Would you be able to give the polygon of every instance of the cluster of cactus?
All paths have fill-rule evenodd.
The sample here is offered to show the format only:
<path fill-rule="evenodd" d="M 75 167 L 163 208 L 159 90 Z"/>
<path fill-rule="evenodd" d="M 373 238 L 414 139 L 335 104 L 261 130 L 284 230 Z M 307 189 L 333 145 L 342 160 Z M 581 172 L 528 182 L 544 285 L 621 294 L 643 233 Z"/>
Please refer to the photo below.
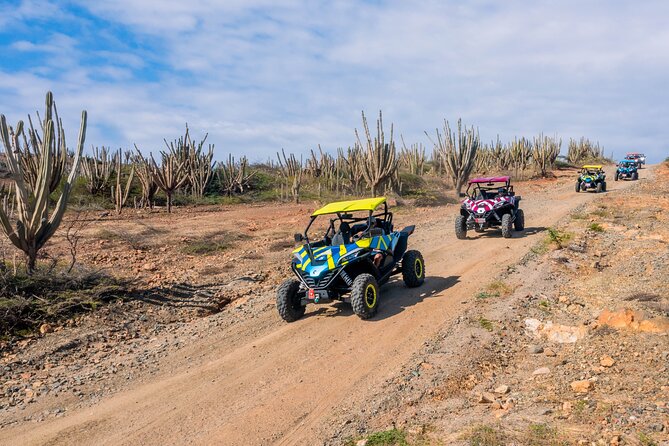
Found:
<path fill-rule="evenodd" d="M 238 162 L 230 153 L 227 162 L 218 165 L 215 171 L 216 173 L 216 177 L 221 188 L 228 196 L 230 196 L 236 193 L 242 193 L 249 188 L 249 183 L 255 172 L 248 172 L 248 159 L 243 155 Z"/>
<path fill-rule="evenodd" d="M 377 129 L 376 136 L 372 138 L 365 115 L 362 113 L 363 126 L 365 138 L 364 143 L 361 139 L 357 129 L 355 131 L 357 141 L 355 146 L 359 148 L 362 158 L 362 172 L 366 183 L 372 195 L 376 197 L 383 187 L 386 189 L 393 186 L 397 179 L 398 169 L 397 151 L 393 139 L 393 126 L 391 123 L 389 140 L 386 142 L 383 128 L 382 113 L 379 111 L 379 117 L 377 121 Z"/>
<path fill-rule="evenodd" d="M 602 147 L 600 147 L 599 143 L 592 143 L 589 139 L 582 137 L 577 141 L 570 138 L 568 145 L 567 161 L 572 164 L 576 164 L 588 160 L 598 160 L 604 158 L 604 151 Z"/>
<path fill-rule="evenodd" d="M 26 255 L 28 272 L 32 273 L 35 269 L 38 252 L 53 235 L 61 222 L 66 208 L 68 199 L 79 168 L 80 157 L 84 147 L 87 119 L 86 111 L 82 112 L 79 136 L 67 177 L 64 182 L 58 199 L 55 204 L 51 200 L 50 196 L 66 174 L 70 163 L 61 120 L 58 118 L 52 92 L 46 94 L 46 111 L 43 120 L 40 116 L 40 130 L 34 130 L 31 119 L 27 137 L 23 121 L 19 121 L 15 128 L 8 126 L 4 115 L 0 115 L 0 135 L 4 147 L 7 163 L 14 189 L 15 215 L 12 220 L 7 212 L 8 202 L 0 208 L 0 226 L 13 245 Z"/>
<path fill-rule="evenodd" d="M 475 164 L 476 154 L 481 145 L 478 131 L 473 127 L 469 129 L 462 126 L 462 120 L 459 118 L 457 126 L 457 134 L 451 130 L 448 121 L 444 120 L 443 134 L 436 130 L 436 141 L 432 142 L 438 151 L 443 164 L 444 170 L 453 183 L 456 194 L 460 195 L 462 188 L 466 183 L 474 168 Z"/>
<path fill-rule="evenodd" d="M 423 175 L 426 161 L 426 155 L 424 146 L 419 143 L 413 144 L 408 147 L 407 146 L 402 136 L 402 149 L 400 157 L 401 165 L 408 170 L 408 172 L 414 175 Z"/>
<path fill-rule="evenodd" d="M 86 187 L 90 194 L 99 195 L 109 190 L 112 176 L 116 164 L 112 158 L 110 150 L 104 146 L 100 148 L 93 147 L 91 156 L 85 156 L 81 161 L 82 174 L 86 181 Z"/>
<path fill-rule="evenodd" d="M 122 149 L 118 149 L 118 150 L 114 157 L 116 178 L 115 185 L 111 187 L 111 192 L 115 205 L 115 210 L 117 214 L 121 214 L 123 206 L 124 206 L 128 198 L 135 170 L 134 164 L 129 164 L 130 153 L 126 151 L 125 158 L 125 163 L 123 160 L 123 153 Z M 130 172 L 127 176 L 124 189 L 122 178 L 124 175 L 124 166 L 129 165 Z"/>
<path fill-rule="evenodd" d="M 559 154 L 561 142 L 557 137 L 551 138 L 541 135 L 531 140 L 524 137 L 517 138 L 506 144 L 502 143 L 498 137 L 496 141 L 486 144 L 477 152 L 475 162 L 475 173 L 507 172 L 512 171 L 515 175 L 533 168 L 541 175 L 545 176 L 548 170 L 554 167 L 556 158 Z"/>
<path fill-rule="evenodd" d="M 299 203 L 299 193 L 302 182 L 303 172 L 304 172 L 303 165 L 303 161 L 302 157 L 298 160 L 296 156 L 292 153 L 287 156 L 284 150 L 282 148 L 281 153 L 277 152 L 277 156 L 279 164 L 279 170 L 284 180 L 282 187 L 285 185 L 290 188 L 292 198 L 295 203 Z"/>

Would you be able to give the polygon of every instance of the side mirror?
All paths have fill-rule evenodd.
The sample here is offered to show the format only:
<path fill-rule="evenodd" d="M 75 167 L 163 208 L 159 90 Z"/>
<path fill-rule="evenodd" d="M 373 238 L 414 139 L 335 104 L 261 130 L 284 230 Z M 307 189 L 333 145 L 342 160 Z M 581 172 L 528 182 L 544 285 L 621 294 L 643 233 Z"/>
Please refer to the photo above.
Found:
<path fill-rule="evenodd" d="M 294 236 L 295 243 L 296 242 L 300 242 L 304 241 L 304 237 L 303 234 L 299 233 L 295 233 Z"/>

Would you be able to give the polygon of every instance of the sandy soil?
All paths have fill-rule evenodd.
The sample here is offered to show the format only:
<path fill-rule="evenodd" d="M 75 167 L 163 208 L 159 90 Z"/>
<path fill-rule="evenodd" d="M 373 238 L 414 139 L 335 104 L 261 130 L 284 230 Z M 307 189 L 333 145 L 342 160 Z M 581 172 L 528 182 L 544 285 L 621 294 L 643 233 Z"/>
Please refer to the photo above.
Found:
<path fill-rule="evenodd" d="M 506 240 L 495 231 L 457 241 L 452 230 L 456 206 L 398 210 L 397 225 L 419 223 L 410 247 L 421 250 L 426 260 L 427 280 L 421 288 L 409 290 L 397 281 L 385 286 L 378 316 L 366 322 L 356 318 L 345 304 L 308 308 L 306 317 L 292 325 L 281 322 L 273 307 L 273 286 L 288 273 L 287 237 L 302 227 L 310 205 L 265 206 L 194 212 L 181 211 L 172 217 L 154 216 L 98 222 L 87 230 L 98 238 L 82 248 L 82 261 L 118 267 L 114 272 L 158 285 L 167 281 L 214 284 L 236 275 L 262 274 L 264 283 L 249 295 L 234 296 L 240 301 L 223 312 L 195 321 L 179 334 L 183 345 L 157 361 L 155 372 L 119 386 L 121 390 L 78 406 L 72 400 L 51 398 L 17 411 L 6 410 L 0 440 L 3 444 L 315 444 L 326 442 L 324 425 L 363 408 L 387 381 L 395 377 L 418 350 L 478 303 L 470 297 L 486 283 L 520 260 L 544 235 L 545 229 L 597 197 L 591 193 L 573 193 L 573 172 L 556 179 L 518 185 L 525 213 L 526 231 Z M 238 248 L 204 257 L 182 255 L 179 247 L 195 239 L 239 230 L 252 238 L 235 242 Z M 35 423 L 23 421 L 26 414 L 41 412 L 64 402 L 71 409 Z M 610 181 L 608 196 L 615 197 L 634 183 Z M 245 305 L 252 310 L 240 316 L 238 309 Z M 129 241 L 137 244 L 135 251 L 127 249 Z"/>

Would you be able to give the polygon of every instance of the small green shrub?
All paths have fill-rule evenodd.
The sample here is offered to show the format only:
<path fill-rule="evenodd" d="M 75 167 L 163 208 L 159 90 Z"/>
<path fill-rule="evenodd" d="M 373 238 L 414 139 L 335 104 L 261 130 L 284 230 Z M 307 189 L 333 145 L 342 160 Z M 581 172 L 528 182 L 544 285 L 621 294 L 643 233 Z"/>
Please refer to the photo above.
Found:
<path fill-rule="evenodd" d="M 494 331 L 493 330 L 493 322 L 483 317 L 480 317 L 478 322 L 481 327 L 490 332 Z"/>
<path fill-rule="evenodd" d="M 604 229 L 600 224 L 596 223 L 591 223 L 588 227 L 591 231 L 600 233 L 605 231 L 604 230 Z"/>
<path fill-rule="evenodd" d="M 464 439 L 468 440 L 469 446 L 502 446 L 507 444 L 507 437 L 499 430 L 487 425 L 474 427 L 469 433 L 465 434 Z"/>
<path fill-rule="evenodd" d="M 552 243 L 556 245 L 558 249 L 562 249 L 566 243 L 572 238 L 572 234 L 559 230 L 559 229 L 551 227 L 547 229 L 547 235 L 549 243 Z"/>

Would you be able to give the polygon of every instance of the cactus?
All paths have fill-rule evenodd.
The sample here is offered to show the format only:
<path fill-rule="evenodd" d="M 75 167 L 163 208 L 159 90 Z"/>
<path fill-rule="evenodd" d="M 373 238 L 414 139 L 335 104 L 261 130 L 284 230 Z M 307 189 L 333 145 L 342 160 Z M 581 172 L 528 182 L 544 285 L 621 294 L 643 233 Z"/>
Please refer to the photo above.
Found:
<path fill-rule="evenodd" d="M 425 149 L 422 144 L 412 144 L 409 149 L 401 135 L 402 145 L 403 147 L 401 153 L 402 164 L 408 169 L 409 173 L 416 175 L 422 175 L 426 158 L 425 153 Z"/>
<path fill-rule="evenodd" d="M 446 172 L 451 179 L 457 195 L 459 196 L 463 187 L 466 183 L 474 167 L 476 154 L 480 146 L 480 138 L 477 130 L 472 127 L 471 129 L 463 128 L 461 119 L 458 119 L 458 126 L 457 135 L 451 131 L 448 121 L 444 120 L 443 137 L 437 128 L 436 131 L 437 141 L 433 143 L 438 149 L 443 159 Z"/>
<path fill-rule="evenodd" d="M 115 186 L 112 186 L 111 190 L 112 196 L 114 200 L 116 213 L 120 215 L 128 197 L 135 170 L 135 165 L 130 166 L 130 172 L 125 187 L 125 191 L 124 191 L 121 179 L 123 175 L 123 168 L 124 164 L 122 160 L 123 153 L 120 148 L 114 158 L 116 177 Z M 128 160 L 127 151 L 126 153 L 125 159 Z"/>
<path fill-rule="evenodd" d="M 542 177 L 547 176 L 549 171 L 554 167 L 555 161 L 560 152 L 560 148 L 562 143 L 561 139 L 558 140 L 556 135 L 553 139 L 542 134 L 534 138 L 534 143 L 532 153 L 532 161 Z"/>
<path fill-rule="evenodd" d="M 581 137 L 579 141 L 572 140 L 571 138 L 568 144 L 568 150 L 567 159 L 570 164 L 577 164 L 586 160 L 596 160 L 604 157 L 604 150 L 600 146 L 598 142 L 594 144 L 585 137 Z"/>
<path fill-rule="evenodd" d="M 376 138 L 372 139 L 364 112 L 362 114 L 363 126 L 366 138 L 364 144 L 361 140 L 357 128 L 355 131 L 357 141 L 357 145 L 360 149 L 362 154 L 362 172 L 365 180 L 373 196 L 376 196 L 380 189 L 388 183 L 392 181 L 396 173 L 398 166 L 395 144 L 393 140 L 393 126 L 391 123 L 390 137 L 389 141 L 385 143 L 385 135 L 383 130 L 382 113 L 379 111 L 379 118 L 377 121 L 377 133 Z"/>
<path fill-rule="evenodd" d="M 31 126 L 29 132 L 31 138 L 26 138 L 23 121 L 19 121 L 15 129 L 8 126 L 4 115 L 0 115 L 0 134 L 14 185 L 16 208 L 16 220 L 14 229 L 4 207 L 0 207 L 0 225 L 12 243 L 27 256 L 27 269 L 30 274 L 34 272 L 38 252 L 55 232 L 62 220 L 73 183 L 77 176 L 81 154 L 84 146 L 87 121 L 87 111 L 82 111 L 78 142 L 68 177 L 63 184 L 61 193 L 51 213 L 49 195 L 56 178 L 64 174 L 65 164 L 62 160 L 66 155 L 65 135 L 61 123 L 56 114 L 54 119 L 55 106 L 52 93 L 48 92 L 46 96 L 46 113 L 41 123 L 42 135 Z M 26 178 L 26 156 L 31 157 L 37 167 L 33 185 L 30 177 Z"/>
<path fill-rule="evenodd" d="M 532 157 L 532 144 L 525 137 L 519 138 L 521 139 L 516 138 L 508 145 L 508 149 L 511 167 L 513 168 L 515 175 L 525 170 L 530 164 Z"/>
<path fill-rule="evenodd" d="M 92 156 L 81 159 L 82 174 L 86 179 L 87 190 L 92 194 L 101 194 L 108 189 L 110 180 L 114 169 L 114 164 L 109 149 L 103 146 L 102 148 L 94 147 Z"/>
<path fill-rule="evenodd" d="M 363 153 L 361 147 L 356 145 L 352 148 L 348 147 L 345 154 L 342 148 L 338 148 L 338 158 L 343 161 L 344 165 L 343 169 L 350 182 L 350 186 L 354 194 L 360 194 L 362 191 L 362 184 L 364 180 L 364 176 L 363 172 L 364 168 Z"/>
<path fill-rule="evenodd" d="M 282 176 L 284 177 L 285 181 L 291 184 L 291 192 L 294 203 L 299 203 L 299 192 L 300 190 L 303 172 L 303 165 L 302 158 L 298 161 L 294 154 L 291 154 L 287 157 L 283 148 L 280 155 L 277 151 L 277 156 L 279 163 L 279 169 Z"/>
<path fill-rule="evenodd" d="M 188 180 L 191 187 L 191 192 L 194 197 L 202 197 L 211 179 L 216 163 L 212 162 L 214 149 L 214 145 L 210 143 L 206 152 L 203 149 L 208 134 L 195 146 L 191 140 L 187 127 L 186 136 L 186 142 L 189 149 L 188 174 Z"/>
<path fill-rule="evenodd" d="M 155 176 L 153 170 L 153 165 L 150 159 L 145 159 L 135 144 L 136 153 L 133 158 L 134 169 L 142 189 L 142 195 L 140 201 L 140 206 L 143 208 L 148 207 L 152 210 L 155 195 L 158 190 L 158 186 L 155 180 Z"/>
<path fill-rule="evenodd" d="M 161 151 L 161 164 L 159 167 L 152 155 L 150 155 L 153 179 L 157 186 L 166 194 L 167 200 L 167 211 L 171 214 L 172 206 L 172 197 L 175 191 L 184 185 L 188 180 L 188 158 L 184 158 L 174 147 L 168 144 L 168 151 Z"/>
<path fill-rule="evenodd" d="M 219 165 L 219 166 L 216 170 L 216 177 L 223 191 L 229 196 L 236 192 L 243 193 L 245 189 L 249 187 L 249 182 L 255 173 L 256 172 L 247 173 L 248 161 L 246 157 L 242 157 L 238 163 L 230 153 L 227 163 Z"/>

